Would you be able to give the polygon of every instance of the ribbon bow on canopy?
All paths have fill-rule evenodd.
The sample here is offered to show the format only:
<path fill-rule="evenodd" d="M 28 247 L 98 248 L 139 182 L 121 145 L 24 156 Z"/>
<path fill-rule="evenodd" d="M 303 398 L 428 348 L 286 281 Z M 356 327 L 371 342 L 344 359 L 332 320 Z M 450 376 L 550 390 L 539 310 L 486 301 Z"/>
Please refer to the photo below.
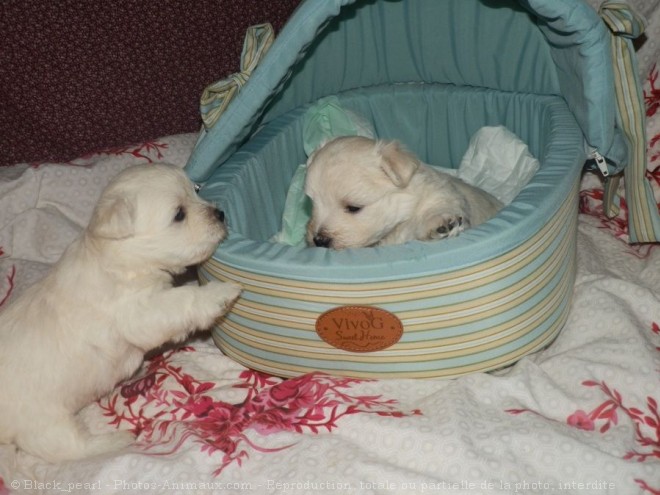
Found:
<path fill-rule="evenodd" d="M 215 82 L 204 89 L 200 101 L 200 110 L 204 127 L 203 131 L 207 131 L 214 126 L 233 98 L 248 80 L 251 74 L 274 41 L 274 28 L 268 23 L 251 26 L 247 30 L 241 55 L 240 72 L 231 75 L 225 79 Z"/>

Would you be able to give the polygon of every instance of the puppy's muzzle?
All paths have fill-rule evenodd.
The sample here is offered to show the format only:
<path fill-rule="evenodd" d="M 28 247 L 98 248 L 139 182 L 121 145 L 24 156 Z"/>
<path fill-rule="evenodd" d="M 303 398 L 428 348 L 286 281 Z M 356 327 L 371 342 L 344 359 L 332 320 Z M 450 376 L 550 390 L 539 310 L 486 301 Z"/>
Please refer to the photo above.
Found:
<path fill-rule="evenodd" d="M 323 234 L 319 233 L 313 237 L 313 241 L 316 247 L 321 247 L 327 248 L 331 247 L 332 242 L 332 238 L 329 237 Z"/>

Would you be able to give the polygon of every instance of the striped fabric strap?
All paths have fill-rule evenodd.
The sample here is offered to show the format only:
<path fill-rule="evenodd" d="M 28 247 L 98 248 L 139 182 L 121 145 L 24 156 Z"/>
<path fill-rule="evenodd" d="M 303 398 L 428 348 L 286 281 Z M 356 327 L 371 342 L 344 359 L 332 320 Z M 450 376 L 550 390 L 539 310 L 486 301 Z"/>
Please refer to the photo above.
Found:
<path fill-rule="evenodd" d="M 645 119 L 642 90 L 637 77 L 637 68 L 632 40 L 644 33 L 645 21 L 631 9 L 629 5 L 619 2 L 604 2 L 600 8 L 600 15 L 612 33 L 611 42 L 617 105 L 617 124 L 623 132 L 629 148 L 629 159 L 624 171 L 625 196 L 628 208 L 629 243 L 660 242 L 660 214 L 650 185 L 645 176 L 647 165 Z M 619 181 L 619 176 L 607 181 L 605 188 L 604 208 L 607 214 L 613 216 L 618 212 L 613 200 Z"/>
<path fill-rule="evenodd" d="M 245 37 L 241 56 L 240 71 L 231 75 L 225 79 L 215 82 L 204 89 L 200 101 L 200 110 L 204 128 L 202 133 L 213 127 L 234 97 L 248 80 L 251 74 L 274 41 L 274 28 L 268 23 L 248 27 Z"/>

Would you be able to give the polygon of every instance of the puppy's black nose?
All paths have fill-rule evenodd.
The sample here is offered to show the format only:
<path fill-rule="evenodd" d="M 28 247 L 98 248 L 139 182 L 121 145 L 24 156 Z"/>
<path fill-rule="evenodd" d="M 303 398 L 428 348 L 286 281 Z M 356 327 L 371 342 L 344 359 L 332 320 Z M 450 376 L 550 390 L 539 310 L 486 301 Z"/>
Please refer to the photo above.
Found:
<path fill-rule="evenodd" d="M 215 217 L 217 218 L 219 222 L 224 222 L 225 218 L 225 215 L 223 211 L 219 209 L 216 208 L 214 212 Z"/>
<path fill-rule="evenodd" d="M 313 239 L 315 246 L 319 247 L 323 247 L 327 248 L 331 246 L 332 239 L 328 237 L 321 234 L 317 234 Z"/>

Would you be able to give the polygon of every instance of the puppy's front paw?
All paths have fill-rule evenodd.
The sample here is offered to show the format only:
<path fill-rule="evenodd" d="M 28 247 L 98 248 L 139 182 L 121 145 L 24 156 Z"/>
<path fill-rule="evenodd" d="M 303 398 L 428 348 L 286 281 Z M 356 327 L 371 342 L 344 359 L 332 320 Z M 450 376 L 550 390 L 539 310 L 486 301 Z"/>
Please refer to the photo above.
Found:
<path fill-rule="evenodd" d="M 202 295 L 200 305 L 204 307 L 206 313 L 214 320 L 226 313 L 233 303 L 239 296 L 242 291 L 242 287 L 233 283 L 225 283 L 212 281 L 201 287 L 200 290 Z"/>
<path fill-rule="evenodd" d="M 221 282 L 214 282 L 207 284 L 213 286 L 212 291 L 214 295 L 223 301 L 224 307 L 226 309 L 239 297 L 243 289 L 240 285 L 234 283 L 228 282 L 223 283 Z"/>
<path fill-rule="evenodd" d="M 443 214 L 438 216 L 438 222 L 430 233 L 429 239 L 441 239 L 449 237 L 455 237 L 465 230 L 469 225 L 469 219 L 462 215 L 454 214 Z"/>

